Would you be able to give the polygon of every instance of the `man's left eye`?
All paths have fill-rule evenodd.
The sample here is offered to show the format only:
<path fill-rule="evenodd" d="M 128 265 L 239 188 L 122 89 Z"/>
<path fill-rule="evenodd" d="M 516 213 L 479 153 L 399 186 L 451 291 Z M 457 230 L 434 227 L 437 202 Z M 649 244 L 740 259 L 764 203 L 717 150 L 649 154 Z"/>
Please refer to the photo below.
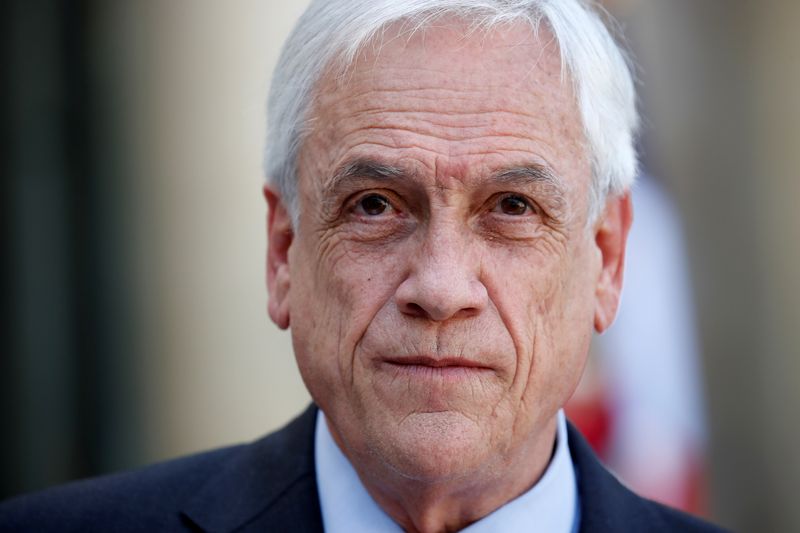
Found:
<path fill-rule="evenodd" d="M 518 195 L 505 195 L 499 199 L 499 200 L 493 211 L 499 212 L 505 215 L 514 216 L 522 216 L 533 212 L 534 211 L 529 201 L 523 197 Z"/>

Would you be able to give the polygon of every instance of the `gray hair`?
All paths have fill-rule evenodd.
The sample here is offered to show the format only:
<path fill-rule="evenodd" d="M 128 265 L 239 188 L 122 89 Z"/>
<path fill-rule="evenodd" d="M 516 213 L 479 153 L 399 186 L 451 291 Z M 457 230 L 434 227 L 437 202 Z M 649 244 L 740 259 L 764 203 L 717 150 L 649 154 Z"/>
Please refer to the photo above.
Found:
<path fill-rule="evenodd" d="M 634 140 L 638 124 L 633 80 L 626 56 L 609 32 L 590 0 L 313 0 L 285 43 L 273 77 L 267 108 L 268 121 L 265 171 L 270 184 L 277 188 L 296 225 L 299 214 L 297 194 L 297 156 L 308 129 L 307 125 L 315 86 L 325 70 L 337 59 L 345 69 L 354 62 L 361 48 L 392 23 L 405 21 L 413 32 L 424 28 L 442 16 L 451 15 L 471 21 L 473 28 L 488 29 L 515 22 L 528 23 L 535 33 L 543 20 L 559 45 L 562 64 L 571 78 L 581 114 L 593 177 L 590 202 L 590 220 L 594 220 L 606 195 L 621 193 L 631 186 L 637 171 L 637 160 Z"/>

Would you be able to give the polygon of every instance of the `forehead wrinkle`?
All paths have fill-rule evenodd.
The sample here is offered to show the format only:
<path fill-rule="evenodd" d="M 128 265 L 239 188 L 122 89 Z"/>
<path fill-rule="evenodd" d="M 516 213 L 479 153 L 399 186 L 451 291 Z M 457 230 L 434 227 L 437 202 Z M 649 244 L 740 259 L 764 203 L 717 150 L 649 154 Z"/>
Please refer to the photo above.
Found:
<path fill-rule="evenodd" d="M 318 116 L 327 112 L 335 116 L 351 116 L 355 110 L 343 106 L 347 103 L 356 103 L 355 112 L 364 115 L 393 111 L 406 112 L 411 111 L 444 115 L 453 114 L 479 114 L 497 112 L 532 118 L 538 118 L 542 114 L 537 110 L 527 108 L 531 98 L 542 92 L 542 84 L 525 83 L 517 88 L 510 79 L 480 80 L 480 84 L 469 84 L 469 78 L 461 77 L 456 81 L 449 77 L 420 79 L 420 68 L 399 69 L 393 66 L 384 68 L 385 72 L 381 76 L 371 75 L 346 87 L 337 87 L 319 91 L 312 115 Z M 549 97 L 567 102 L 572 95 L 566 94 Z M 394 101 L 398 97 L 405 97 L 405 101 L 400 106 Z M 453 104 L 469 104 L 469 109 L 463 109 Z"/>

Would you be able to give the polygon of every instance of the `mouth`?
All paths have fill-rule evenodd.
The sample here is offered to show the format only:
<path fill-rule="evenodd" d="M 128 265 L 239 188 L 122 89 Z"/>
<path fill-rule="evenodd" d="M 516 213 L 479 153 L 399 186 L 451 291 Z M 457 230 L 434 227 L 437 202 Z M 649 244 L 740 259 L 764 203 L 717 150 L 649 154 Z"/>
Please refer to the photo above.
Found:
<path fill-rule="evenodd" d="M 388 357 L 381 360 L 381 364 L 398 375 L 408 375 L 419 378 L 446 378 L 450 380 L 457 380 L 463 378 L 473 378 L 478 375 L 493 371 L 493 369 L 478 361 L 461 357 L 402 356 L 403 357 Z"/>

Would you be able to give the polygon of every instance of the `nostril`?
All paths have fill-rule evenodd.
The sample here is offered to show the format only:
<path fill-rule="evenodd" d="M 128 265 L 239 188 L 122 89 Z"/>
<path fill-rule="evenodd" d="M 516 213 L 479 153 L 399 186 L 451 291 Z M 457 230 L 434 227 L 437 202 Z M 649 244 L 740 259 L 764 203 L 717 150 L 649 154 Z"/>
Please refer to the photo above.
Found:
<path fill-rule="evenodd" d="M 466 308 L 461 308 L 454 316 L 454 318 L 467 318 L 475 316 L 479 313 L 479 309 L 476 307 L 470 307 Z"/>
<path fill-rule="evenodd" d="M 405 310 L 407 314 L 417 317 L 426 317 L 427 313 L 422 306 L 414 302 L 410 302 L 405 305 Z"/>

